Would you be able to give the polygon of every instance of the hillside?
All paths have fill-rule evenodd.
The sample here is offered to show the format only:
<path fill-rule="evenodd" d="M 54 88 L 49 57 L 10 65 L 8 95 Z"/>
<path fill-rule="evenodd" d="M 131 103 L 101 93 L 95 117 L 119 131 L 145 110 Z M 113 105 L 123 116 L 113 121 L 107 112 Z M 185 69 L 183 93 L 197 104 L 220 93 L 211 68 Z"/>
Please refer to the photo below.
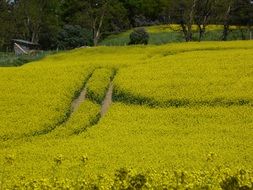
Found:
<path fill-rule="evenodd" d="M 180 26 L 175 24 L 171 24 L 169 25 L 160 25 L 150 26 L 144 27 L 149 34 L 150 36 L 149 44 L 155 45 L 159 45 L 169 43 L 181 42 L 185 42 L 185 40 L 183 36 L 182 30 Z M 118 34 L 110 35 L 103 40 L 100 44 L 101 45 L 112 46 L 123 46 L 128 44 L 130 40 L 129 41 L 129 36 L 133 29 Z M 208 25 L 206 28 L 206 32 L 202 40 L 203 41 L 220 41 L 222 36 L 223 30 L 223 26 L 221 25 Z M 245 38 L 248 39 L 250 35 L 247 35 L 247 29 L 242 27 L 243 30 L 241 31 L 239 27 L 234 26 L 230 26 L 230 31 L 228 36 L 228 40 L 238 40 L 242 39 L 242 32 Z M 199 34 L 198 29 L 196 25 L 193 25 L 193 41 L 198 41 L 199 38 Z"/>
<path fill-rule="evenodd" d="M 4 168 L 1 181 L 2 187 L 11 187 L 16 184 L 22 186 L 23 181 L 37 179 L 39 183 L 48 184 L 48 176 L 52 175 L 58 179 L 77 179 L 84 174 L 91 176 L 99 174 L 112 176 L 115 170 L 123 167 L 134 168 L 139 171 L 153 171 L 155 180 L 155 172 L 170 171 L 167 177 L 179 170 L 190 172 L 199 177 L 202 184 L 210 183 L 210 189 L 217 189 L 222 179 L 241 168 L 251 172 L 253 164 L 253 56 L 253 41 L 238 41 L 236 42 L 214 42 L 170 44 L 157 46 L 107 47 L 83 48 L 46 57 L 41 60 L 18 67 L 0 68 L 0 161 Z M 252 173 L 247 173 L 239 185 L 252 184 Z M 201 186 L 193 176 L 182 188 L 187 190 L 186 185 L 192 184 L 193 189 Z M 156 182 L 156 188 L 172 184 L 161 182 L 160 186 Z M 217 174 L 211 169 L 219 167 Z M 105 186 L 110 186 L 111 182 L 105 181 Z M 221 169 L 225 169 L 226 173 L 219 173 Z M 202 171 L 196 175 L 195 171 Z"/>

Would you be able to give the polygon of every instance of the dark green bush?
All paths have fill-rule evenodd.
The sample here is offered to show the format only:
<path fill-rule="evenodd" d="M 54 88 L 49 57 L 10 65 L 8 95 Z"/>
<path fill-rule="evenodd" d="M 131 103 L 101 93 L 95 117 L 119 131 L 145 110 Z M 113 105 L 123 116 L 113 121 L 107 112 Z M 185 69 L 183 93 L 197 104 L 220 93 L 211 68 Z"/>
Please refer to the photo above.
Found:
<path fill-rule="evenodd" d="M 143 28 L 136 28 L 138 29 L 134 29 L 134 30 L 130 35 L 130 40 L 129 45 L 138 44 L 143 44 L 147 45 L 149 41 L 149 35 L 147 31 Z"/>
<path fill-rule="evenodd" d="M 69 50 L 67 49 L 72 49 L 86 45 L 87 46 L 93 45 L 92 44 L 92 34 L 89 30 L 81 28 L 79 25 L 74 25 L 76 26 L 70 25 L 65 25 L 59 33 L 57 39 L 58 48 L 60 49 Z"/>

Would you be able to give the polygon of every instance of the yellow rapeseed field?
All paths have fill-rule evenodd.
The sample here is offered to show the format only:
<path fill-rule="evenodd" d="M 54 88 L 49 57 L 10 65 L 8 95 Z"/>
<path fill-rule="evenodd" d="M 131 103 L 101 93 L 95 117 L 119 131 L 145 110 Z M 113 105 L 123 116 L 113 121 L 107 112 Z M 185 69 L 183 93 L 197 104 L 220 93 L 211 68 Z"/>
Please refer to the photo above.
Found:
<path fill-rule="evenodd" d="M 141 184 L 147 189 L 160 189 L 164 188 L 185 189 L 223 189 L 231 187 L 253 187 L 253 140 L 253 41 L 237 41 L 235 42 L 211 42 L 172 44 L 157 46 L 109 47 L 82 48 L 49 56 L 39 61 L 15 68 L 0 68 L 0 188 L 7 189 L 92 189 L 96 187 L 107 190 L 113 186 L 117 189 L 137 188 Z M 112 96 L 113 102 L 105 116 L 101 117 L 100 112 L 105 95 L 111 82 L 114 88 Z M 71 106 L 73 102 L 85 88 L 87 91 L 86 98 L 74 112 Z"/>

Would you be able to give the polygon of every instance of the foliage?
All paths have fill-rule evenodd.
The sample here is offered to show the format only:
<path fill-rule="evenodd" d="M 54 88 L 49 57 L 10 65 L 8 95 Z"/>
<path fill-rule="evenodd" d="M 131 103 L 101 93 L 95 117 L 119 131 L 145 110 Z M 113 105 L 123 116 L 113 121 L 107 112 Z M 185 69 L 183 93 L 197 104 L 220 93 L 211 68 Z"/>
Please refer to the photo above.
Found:
<path fill-rule="evenodd" d="M 59 32 L 58 37 L 57 44 L 58 42 L 58 47 L 61 49 L 72 49 L 78 47 L 84 46 L 89 44 L 92 38 L 86 40 L 85 42 L 84 35 L 85 37 L 84 30 L 79 26 L 65 25 L 61 31 Z"/>
<path fill-rule="evenodd" d="M 145 29 L 143 28 L 138 28 L 134 30 L 130 35 L 130 40 L 129 44 L 131 45 L 132 44 L 142 44 L 147 45 L 149 40 L 149 35 Z"/>
<path fill-rule="evenodd" d="M 8 1 L 0 1 L 0 21 L 1 25 L 0 30 L 0 51 L 6 51 L 7 47 L 11 44 L 12 35 L 11 31 L 13 31 L 15 30 L 15 26 L 12 26 L 14 25 L 9 23 L 13 21 L 13 13 L 12 15 L 10 11 L 8 11 Z"/>
<path fill-rule="evenodd" d="M 97 45 L 97 43 L 105 32 L 118 32 L 127 27 L 128 22 L 126 18 L 126 9 L 123 7 L 121 2 L 116 0 L 109 0 L 89 1 L 85 1 L 67 0 L 62 3 L 62 7 L 63 11 L 62 17 L 65 22 L 69 24 L 74 24 L 79 25 L 84 28 L 86 28 L 90 31 L 92 31 L 92 35 L 93 45 Z"/>
<path fill-rule="evenodd" d="M 176 35 L 181 35 L 184 37 L 180 41 L 205 40 L 206 32 L 206 28 L 211 24 L 222 24 L 221 33 L 215 33 L 215 37 L 218 36 L 217 40 L 228 40 L 231 32 L 230 28 L 232 24 L 240 27 L 247 27 L 247 30 L 243 31 L 241 36 L 237 36 L 236 39 L 247 39 L 252 38 L 252 15 L 253 5 L 250 0 L 221 0 L 217 1 L 205 0 L 182 0 L 178 1 L 170 0 L 102 0 L 87 1 L 67 0 L 62 1 L 54 0 L 23 0 L 13 1 L 9 0 L 0 2 L 0 21 L 1 25 L 0 32 L 0 51 L 7 51 L 13 48 L 10 40 L 18 38 L 40 43 L 42 48 L 46 50 L 57 49 L 57 36 L 62 27 L 66 25 L 79 25 L 83 29 L 88 31 L 84 38 L 88 45 L 97 45 L 101 40 L 109 35 L 118 33 L 136 27 L 163 24 L 170 24 L 175 23 L 180 25 L 180 30 L 174 31 Z M 192 29 L 194 24 L 198 25 L 198 30 L 194 36 Z M 210 37 L 206 39 L 214 39 Z"/>
<path fill-rule="evenodd" d="M 14 24 L 17 28 L 17 34 L 13 35 L 16 37 L 25 39 L 35 43 L 38 43 L 40 39 L 42 33 L 42 29 L 44 28 L 48 29 L 48 33 L 53 33 L 58 30 L 59 24 L 59 14 L 58 5 L 59 5 L 57 0 L 22 0 L 18 1 L 15 1 L 11 3 L 9 3 L 11 8 L 8 10 L 11 10 L 14 16 L 14 20 L 13 18 L 14 23 L 10 24 L 12 25 Z"/>
<path fill-rule="evenodd" d="M 178 42 L 184 42 L 185 40 L 182 34 L 182 32 L 180 32 L 180 26 L 175 24 L 169 24 L 167 25 L 160 25 L 144 27 L 149 34 L 149 44 L 161 45 L 162 44 Z M 133 29 L 132 29 L 125 32 L 120 33 L 111 35 L 104 39 L 100 42 L 100 45 L 113 46 L 122 46 L 127 45 L 130 41 L 129 36 L 133 31 Z M 220 41 L 222 34 L 223 30 L 223 26 L 221 25 L 208 25 L 205 29 L 205 34 L 201 40 L 204 41 Z M 227 38 L 228 41 L 237 40 L 239 39 L 244 40 L 249 40 L 250 36 L 247 34 L 248 32 L 247 28 L 244 27 L 230 26 L 230 32 Z M 197 25 L 193 25 L 192 28 L 192 41 L 199 41 L 199 30 Z"/>

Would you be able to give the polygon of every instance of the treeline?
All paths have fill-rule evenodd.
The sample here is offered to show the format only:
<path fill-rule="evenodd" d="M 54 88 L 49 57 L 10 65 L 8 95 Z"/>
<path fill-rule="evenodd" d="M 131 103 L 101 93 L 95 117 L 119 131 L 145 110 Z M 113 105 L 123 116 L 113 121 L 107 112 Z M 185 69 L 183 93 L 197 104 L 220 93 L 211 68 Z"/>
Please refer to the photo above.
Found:
<path fill-rule="evenodd" d="M 135 27 L 159 24 L 166 24 L 175 23 L 180 25 L 185 41 L 192 41 L 193 25 L 197 25 L 199 34 L 200 42 L 206 31 L 206 26 L 210 24 L 219 24 L 224 26 L 223 31 L 222 40 L 227 40 L 230 30 L 231 25 L 236 25 L 241 32 L 242 38 L 246 35 L 252 35 L 253 13 L 253 0 L 155 0 L 0 0 L 0 50 L 7 50 L 11 47 L 12 39 L 18 38 L 28 40 L 35 43 L 39 43 L 42 49 L 55 49 L 57 48 L 66 49 L 83 45 L 97 45 L 99 41 L 108 35 L 116 33 Z"/>

